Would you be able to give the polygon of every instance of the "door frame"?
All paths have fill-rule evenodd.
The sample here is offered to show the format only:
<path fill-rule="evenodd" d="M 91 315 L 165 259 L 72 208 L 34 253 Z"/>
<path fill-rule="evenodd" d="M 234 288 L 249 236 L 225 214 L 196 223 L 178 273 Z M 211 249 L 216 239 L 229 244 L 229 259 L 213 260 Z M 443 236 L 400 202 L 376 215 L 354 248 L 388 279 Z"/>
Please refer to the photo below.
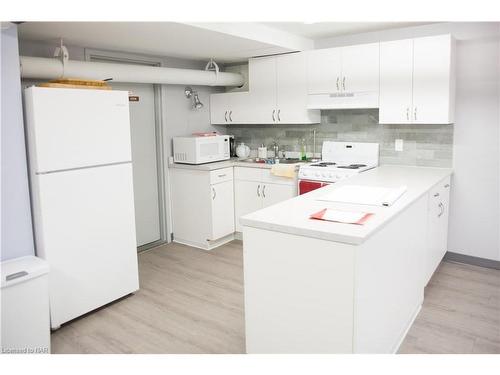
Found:
<path fill-rule="evenodd" d="M 154 91 L 156 148 L 158 193 L 159 215 L 160 239 L 156 241 L 137 247 L 138 252 L 145 251 L 163 244 L 171 242 L 169 223 L 168 219 L 170 214 L 167 197 L 168 175 L 167 165 L 165 157 L 167 153 L 162 117 L 163 110 L 162 101 L 162 85 L 158 84 L 153 84 Z M 128 62 L 133 64 L 151 66 L 162 66 L 163 62 L 161 58 L 151 57 L 128 53 L 102 50 L 98 49 L 85 48 L 84 53 L 84 57 L 85 61 L 91 61 L 95 59 L 124 63 Z"/>

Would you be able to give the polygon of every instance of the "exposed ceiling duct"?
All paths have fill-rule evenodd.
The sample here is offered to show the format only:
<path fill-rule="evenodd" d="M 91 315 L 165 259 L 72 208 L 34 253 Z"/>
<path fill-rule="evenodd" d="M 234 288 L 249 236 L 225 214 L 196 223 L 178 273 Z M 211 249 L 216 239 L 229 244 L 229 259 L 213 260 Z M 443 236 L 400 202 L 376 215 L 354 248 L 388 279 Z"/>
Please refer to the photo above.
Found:
<path fill-rule="evenodd" d="M 245 83 L 242 74 L 235 73 L 188 69 L 121 64 L 68 60 L 64 61 L 58 58 L 47 58 L 20 56 L 21 78 L 48 79 L 73 78 L 99 80 L 110 79 L 114 82 L 191 85 L 196 86 L 241 86 Z"/>

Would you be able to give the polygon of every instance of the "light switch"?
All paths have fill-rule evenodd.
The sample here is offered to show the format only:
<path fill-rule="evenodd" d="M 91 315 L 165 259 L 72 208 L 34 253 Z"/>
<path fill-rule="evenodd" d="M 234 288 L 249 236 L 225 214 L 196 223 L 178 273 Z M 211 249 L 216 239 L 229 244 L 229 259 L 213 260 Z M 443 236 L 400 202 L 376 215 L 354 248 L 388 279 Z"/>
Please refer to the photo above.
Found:
<path fill-rule="evenodd" d="M 396 139 L 395 142 L 395 151 L 401 152 L 402 150 L 403 152 L 403 143 L 404 145 L 403 139 Z"/>

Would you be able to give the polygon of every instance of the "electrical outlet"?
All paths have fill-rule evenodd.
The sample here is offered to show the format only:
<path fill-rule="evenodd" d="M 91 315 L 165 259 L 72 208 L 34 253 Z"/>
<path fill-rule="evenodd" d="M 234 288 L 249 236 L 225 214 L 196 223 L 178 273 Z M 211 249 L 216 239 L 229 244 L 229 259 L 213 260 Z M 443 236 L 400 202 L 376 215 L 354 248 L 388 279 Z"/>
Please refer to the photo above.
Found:
<path fill-rule="evenodd" d="M 403 146 L 404 142 L 403 139 L 396 139 L 395 142 L 395 151 L 401 152 L 402 150 L 403 152 Z"/>

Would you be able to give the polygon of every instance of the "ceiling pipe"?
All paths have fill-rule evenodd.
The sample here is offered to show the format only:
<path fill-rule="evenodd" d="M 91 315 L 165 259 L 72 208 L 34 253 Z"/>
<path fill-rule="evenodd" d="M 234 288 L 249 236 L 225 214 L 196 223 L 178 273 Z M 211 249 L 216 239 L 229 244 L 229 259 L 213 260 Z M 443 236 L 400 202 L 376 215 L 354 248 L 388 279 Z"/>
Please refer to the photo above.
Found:
<path fill-rule="evenodd" d="M 47 58 L 20 56 L 21 78 L 47 79 L 73 78 L 99 80 L 112 79 L 112 82 L 144 83 L 157 84 L 172 84 L 200 86 L 241 86 L 245 83 L 242 74 L 235 73 L 161 67 L 108 63 L 68 60 L 64 62 L 57 58 Z"/>

